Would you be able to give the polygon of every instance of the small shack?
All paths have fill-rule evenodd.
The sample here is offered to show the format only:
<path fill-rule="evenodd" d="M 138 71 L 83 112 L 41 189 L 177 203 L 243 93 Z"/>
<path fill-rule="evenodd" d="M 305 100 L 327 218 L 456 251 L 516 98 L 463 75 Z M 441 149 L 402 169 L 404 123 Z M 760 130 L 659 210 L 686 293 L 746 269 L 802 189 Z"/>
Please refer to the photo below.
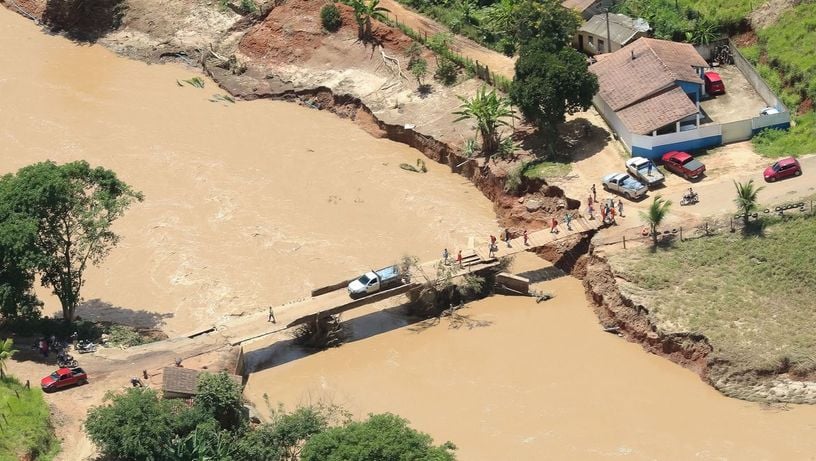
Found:
<path fill-rule="evenodd" d="M 651 26 L 643 19 L 634 19 L 621 14 L 609 13 L 595 15 L 579 28 L 574 38 L 574 45 L 578 50 L 590 55 L 614 52 L 627 45 L 635 40 L 648 34 Z"/>
<path fill-rule="evenodd" d="M 204 373 L 212 373 L 207 370 L 198 370 L 180 367 L 165 367 L 162 371 L 162 389 L 164 398 L 180 398 L 187 399 L 195 397 L 197 393 L 197 388 L 199 376 Z M 240 375 L 228 374 L 239 386 L 243 386 L 243 379 Z"/>

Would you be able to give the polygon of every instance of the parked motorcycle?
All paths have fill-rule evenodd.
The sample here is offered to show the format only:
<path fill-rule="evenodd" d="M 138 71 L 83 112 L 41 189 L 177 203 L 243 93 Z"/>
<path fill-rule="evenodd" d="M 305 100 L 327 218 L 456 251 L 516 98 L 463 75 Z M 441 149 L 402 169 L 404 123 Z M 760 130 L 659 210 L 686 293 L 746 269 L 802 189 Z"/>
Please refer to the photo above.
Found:
<path fill-rule="evenodd" d="M 85 341 L 83 340 L 78 342 L 75 346 L 75 350 L 82 354 L 87 353 L 91 353 L 95 352 L 97 347 L 96 344 L 90 341 Z"/>
<path fill-rule="evenodd" d="M 685 194 L 682 198 L 679 205 L 684 206 L 691 205 L 695 204 L 699 202 L 699 198 L 698 193 L 695 192 L 691 194 Z"/>
<path fill-rule="evenodd" d="M 57 365 L 61 368 L 69 368 L 78 366 L 77 361 L 69 354 L 60 354 L 57 358 Z"/>

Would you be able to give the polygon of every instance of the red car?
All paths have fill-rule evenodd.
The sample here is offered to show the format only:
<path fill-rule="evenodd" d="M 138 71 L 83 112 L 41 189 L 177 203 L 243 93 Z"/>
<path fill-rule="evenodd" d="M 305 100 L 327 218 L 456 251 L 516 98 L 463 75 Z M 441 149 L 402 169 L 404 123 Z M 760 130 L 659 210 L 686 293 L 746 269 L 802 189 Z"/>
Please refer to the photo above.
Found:
<path fill-rule="evenodd" d="M 773 182 L 777 180 L 801 175 L 802 173 L 801 167 L 797 159 L 793 157 L 790 157 L 781 159 L 772 165 L 766 168 L 764 172 L 764 179 L 768 182 Z"/>
<path fill-rule="evenodd" d="M 711 95 L 725 94 L 725 87 L 720 75 L 716 72 L 710 71 L 704 73 L 704 78 L 705 92 Z"/>
<path fill-rule="evenodd" d="M 70 368 L 61 368 L 41 379 L 41 386 L 43 390 L 47 392 L 74 385 L 83 384 L 87 383 L 87 375 L 84 370 L 78 367 L 74 367 Z"/>
<path fill-rule="evenodd" d="M 695 179 L 701 176 L 705 171 L 705 167 L 702 163 L 695 159 L 689 153 L 678 151 L 672 151 L 662 155 L 662 160 L 666 169 L 684 177 L 687 179 Z"/>

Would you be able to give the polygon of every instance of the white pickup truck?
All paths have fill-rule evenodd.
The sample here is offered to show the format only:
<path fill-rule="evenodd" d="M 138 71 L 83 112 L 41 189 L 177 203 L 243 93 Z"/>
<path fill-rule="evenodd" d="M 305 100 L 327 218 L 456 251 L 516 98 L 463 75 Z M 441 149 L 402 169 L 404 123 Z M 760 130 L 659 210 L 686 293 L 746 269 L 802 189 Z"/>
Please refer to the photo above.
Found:
<path fill-rule="evenodd" d="M 380 291 L 397 286 L 403 283 L 399 268 L 396 264 L 378 270 L 366 273 L 348 284 L 348 291 L 351 298 L 358 298 Z"/>
<path fill-rule="evenodd" d="M 627 170 L 631 175 L 638 179 L 648 187 L 659 185 L 665 180 L 665 176 L 660 172 L 655 164 L 651 160 L 641 157 L 633 157 L 625 162 Z"/>

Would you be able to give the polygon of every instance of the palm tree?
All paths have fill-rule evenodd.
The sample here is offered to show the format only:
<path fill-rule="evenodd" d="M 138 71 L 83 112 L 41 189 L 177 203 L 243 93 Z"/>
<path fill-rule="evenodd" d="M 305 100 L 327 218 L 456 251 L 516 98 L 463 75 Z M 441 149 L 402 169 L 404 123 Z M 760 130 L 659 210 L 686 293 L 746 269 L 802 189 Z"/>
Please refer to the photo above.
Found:
<path fill-rule="evenodd" d="M 6 360 L 10 359 L 13 354 L 18 351 L 13 349 L 13 340 L 10 338 L 8 338 L 4 341 L 0 342 L 0 378 L 5 378 Z"/>
<path fill-rule="evenodd" d="M 758 193 L 765 187 L 756 187 L 755 188 L 753 178 L 746 183 L 741 183 L 734 181 L 735 186 L 737 191 L 737 195 L 734 201 L 741 212 L 744 224 L 747 227 L 749 223 L 749 216 L 758 208 L 757 199 Z"/>
<path fill-rule="evenodd" d="M 478 131 L 482 139 L 482 151 L 487 155 L 491 155 L 497 151 L 500 141 L 498 130 L 499 126 L 510 126 L 504 118 L 514 118 L 508 98 L 497 95 L 496 91 L 492 90 L 488 93 L 483 85 L 474 97 L 469 99 L 459 96 L 462 103 L 460 110 L 452 113 L 459 116 L 455 122 L 473 118 L 476 122 Z"/>
<path fill-rule="evenodd" d="M 660 195 L 657 195 L 653 200 L 646 212 L 641 211 L 640 214 L 641 218 L 650 228 L 654 246 L 657 247 L 657 228 L 668 214 L 672 202 L 666 199 L 662 199 Z"/>
<path fill-rule="evenodd" d="M 354 9 L 355 19 L 358 25 L 358 37 L 363 41 L 367 41 L 371 38 L 372 30 L 372 18 L 383 21 L 387 19 L 385 13 L 391 12 L 383 7 L 379 6 L 380 0 L 350 0 L 348 4 Z"/>

